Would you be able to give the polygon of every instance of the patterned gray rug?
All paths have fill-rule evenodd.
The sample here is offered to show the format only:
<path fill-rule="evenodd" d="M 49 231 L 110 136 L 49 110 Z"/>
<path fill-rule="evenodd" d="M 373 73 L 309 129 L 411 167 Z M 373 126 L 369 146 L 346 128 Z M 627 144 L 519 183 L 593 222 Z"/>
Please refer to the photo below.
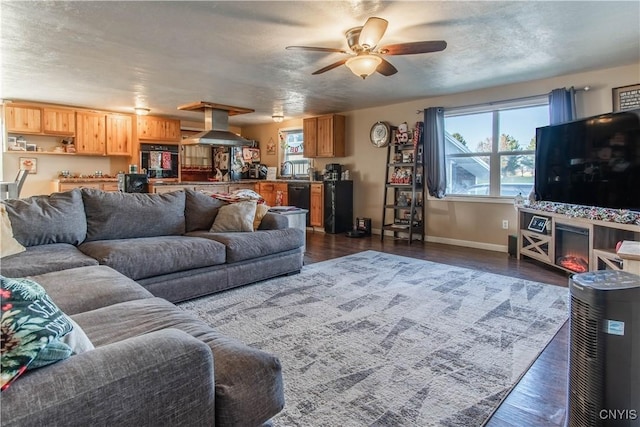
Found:
<path fill-rule="evenodd" d="M 181 304 L 181 308 L 192 311 L 219 331 L 277 355 L 281 360 L 284 372 L 286 407 L 274 420 L 274 426 L 466 426 L 479 426 L 487 419 L 568 317 L 568 289 L 561 287 L 372 251 L 305 266 L 299 275 L 274 279 Z"/>

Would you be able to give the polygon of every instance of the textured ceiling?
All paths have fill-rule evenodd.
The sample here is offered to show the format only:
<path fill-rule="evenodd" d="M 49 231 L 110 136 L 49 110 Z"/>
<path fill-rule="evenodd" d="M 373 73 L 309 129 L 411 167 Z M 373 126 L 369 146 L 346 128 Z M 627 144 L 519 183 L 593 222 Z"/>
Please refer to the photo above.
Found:
<path fill-rule="evenodd" d="M 121 2 L 25 2 L 0 1 L 1 43 L 0 98 L 23 99 L 130 112 L 135 104 L 149 107 L 152 113 L 199 122 L 203 114 L 176 110 L 179 105 L 201 100 L 255 109 L 255 113 L 230 117 L 230 124 L 238 126 L 270 122 L 272 114 L 282 111 L 287 119 L 392 104 L 415 99 L 640 62 L 640 2 L 585 1 L 549 2 L 428 1 L 382 2 L 333 1 Z M 380 45 L 423 40 L 447 40 L 448 46 L 443 52 L 406 56 L 386 56 L 400 72 L 387 78 L 377 73 L 362 81 L 343 66 L 314 77 L 311 73 L 344 57 L 340 54 L 284 50 L 288 44 L 347 48 L 344 31 L 363 24 L 370 15 L 385 18 L 390 23 Z"/>

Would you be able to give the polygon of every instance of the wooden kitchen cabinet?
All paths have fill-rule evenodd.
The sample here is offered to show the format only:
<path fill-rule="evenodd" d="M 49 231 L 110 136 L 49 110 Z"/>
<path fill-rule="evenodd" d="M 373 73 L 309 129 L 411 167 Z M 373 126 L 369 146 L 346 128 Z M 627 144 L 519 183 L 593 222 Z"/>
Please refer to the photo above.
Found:
<path fill-rule="evenodd" d="M 324 209 L 324 187 L 323 183 L 312 183 L 310 191 L 310 225 L 313 227 L 323 227 Z"/>
<path fill-rule="evenodd" d="M 5 112 L 6 128 L 8 133 L 38 134 L 42 134 L 42 111 L 41 107 L 16 105 L 7 104 L 5 107 Z"/>
<path fill-rule="evenodd" d="M 130 116 L 118 114 L 107 114 L 106 119 L 106 155 L 116 155 L 131 156 L 133 143 L 132 117 Z"/>
<path fill-rule="evenodd" d="M 85 181 L 67 182 L 63 182 L 55 181 L 54 184 L 55 191 L 60 192 L 69 191 L 78 188 L 86 188 L 99 189 L 105 191 L 119 191 L 117 182 L 113 182 L 107 181 L 108 182 Z"/>
<path fill-rule="evenodd" d="M 258 185 L 258 192 L 263 198 L 268 206 L 284 206 L 288 205 L 288 184 L 285 182 L 260 182 Z M 278 204 L 278 196 L 279 192 L 281 199 Z"/>
<path fill-rule="evenodd" d="M 328 115 L 305 119 L 303 121 L 304 151 L 304 156 L 308 158 L 315 157 L 345 157 L 345 116 L 332 114 Z"/>
<path fill-rule="evenodd" d="M 180 121 L 176 120 L 150 116 L 138 116 L 137 121 L 137 136 L 139 140 L 144 140 L 170 142 L 180 142 L 181 140 Z"/>
<path fill-rule="evenodd" d="M 304 142 L 303 149 L 303 156 L 306 158 L 313 158 L 317 156 L 317 118 L 315 117 L 303 119 L 303 138 Z"/>
<path fill-rule="evenodd" d="M 89 112 L 78 112 L 76 119 L 76 135 L 75 144 L 76 152 L 80 154 L 105 155 L 105 145 L 106 147 L 105 113 Z"/>
<path fill-rule="evenodd" d="M 76 115 L 75 110 L 44 107 L 43 110 L 43 131 L 45 134 L 74 136 L 76 131 L 75 116 Z"/>

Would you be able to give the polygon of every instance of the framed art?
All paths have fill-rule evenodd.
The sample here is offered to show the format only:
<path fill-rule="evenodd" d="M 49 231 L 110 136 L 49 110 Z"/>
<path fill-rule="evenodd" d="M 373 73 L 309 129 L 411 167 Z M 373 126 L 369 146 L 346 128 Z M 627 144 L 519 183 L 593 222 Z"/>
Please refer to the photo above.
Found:
<path fill-rule="evenodd" d="M 613 107 L 614 112 L 636 109 L 640 108 L 640 83 L 632 85 L 614 88 L 612 89 Z"/>
<path fill-rule="evenodd" d="M 549 220 L 549 218 L 534 215 L 531 219 L 529 223 L 528 228 L 529 230 L 541 233 L 544 233 L 546 227 Z"/>
<path fill-rule="evenodd" d="M 27 157 L 20 157 L 19 160 L 19 169 L 24 170 L 28 170 L 30 175 L 31 174 L 36 174 L 37 172 L 37 158 Z"/>

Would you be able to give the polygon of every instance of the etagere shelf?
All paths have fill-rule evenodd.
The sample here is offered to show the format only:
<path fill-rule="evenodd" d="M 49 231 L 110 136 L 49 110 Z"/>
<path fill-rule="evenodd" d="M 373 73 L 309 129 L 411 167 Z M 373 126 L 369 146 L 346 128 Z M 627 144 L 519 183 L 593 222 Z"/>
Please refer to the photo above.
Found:
<path fill-rule="evenodd" d="M 424 217 L 423 186 L 424 168 L 422 142 L 422 133 L 420 129 L 415 143 L 393 143 L 394 137 L 388 146 L 385 179 L 381 240 L 384 240 L 385 234 L 390 234 L 394 239 L 406 240 L 410 243 L 417 239 L 424 240 Z"/>

